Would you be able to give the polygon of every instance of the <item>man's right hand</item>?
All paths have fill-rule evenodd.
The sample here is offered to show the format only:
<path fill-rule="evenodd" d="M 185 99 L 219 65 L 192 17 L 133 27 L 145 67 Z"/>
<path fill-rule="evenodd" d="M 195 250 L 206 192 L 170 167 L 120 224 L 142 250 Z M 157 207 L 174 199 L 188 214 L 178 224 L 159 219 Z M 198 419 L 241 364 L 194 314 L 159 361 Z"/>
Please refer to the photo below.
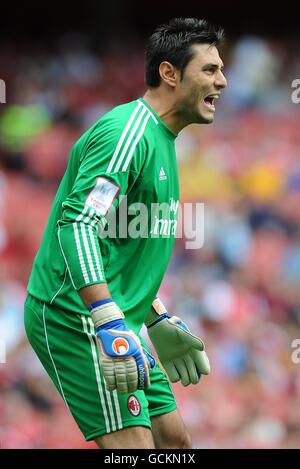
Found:
<path fill-rule="evenodd" d="M 106 299 L 90 305 L 91 316 L 96 328 L 96 334 L 98 339 L 100 364 L 106 382 L 106 386 L 109 391 L 116 390 L 121 393 L 126 393 L 133 392 L 139 389 L 144 389 L 150 385 L 149 370 L 155 366 L 155 360 L 148 352 L 143 349 L 139 338 L 135 335 L 133 331 L 128 329 L 124 320 L 124 315 L 118 307 L 111 299 Z"/>

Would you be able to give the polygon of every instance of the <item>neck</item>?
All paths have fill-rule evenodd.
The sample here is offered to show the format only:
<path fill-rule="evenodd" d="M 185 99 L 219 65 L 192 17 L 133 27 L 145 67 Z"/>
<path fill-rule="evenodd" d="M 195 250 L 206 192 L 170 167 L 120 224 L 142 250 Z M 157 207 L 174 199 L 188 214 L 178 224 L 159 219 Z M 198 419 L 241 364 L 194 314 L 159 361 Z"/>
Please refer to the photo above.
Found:
<path fill-rule="evenodd" d="M 187 122 L 180 114 L 176 108 L 175 101 L 174 97 L 172 93 L 166 93 L 159 88 L 154 89 L 148 89 L 143 97 L 143 98 L 170 129 L 177 134 L 185 127 L 191 123 Z"/>

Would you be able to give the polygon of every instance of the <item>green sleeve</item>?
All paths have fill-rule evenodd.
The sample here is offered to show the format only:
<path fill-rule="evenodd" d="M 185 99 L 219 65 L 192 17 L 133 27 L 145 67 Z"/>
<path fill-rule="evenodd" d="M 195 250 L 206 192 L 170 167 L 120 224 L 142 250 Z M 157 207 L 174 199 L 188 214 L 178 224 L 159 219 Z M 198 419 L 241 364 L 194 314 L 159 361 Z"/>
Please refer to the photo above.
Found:
<path fill-rule="evenodd" d="M 118 122 L 103 121 L 92 132 L 84 146 L 74 149 L 80 162 L 77 174 L 71 192 L 63 203 L 63 211 L 62 216 L 58 223 L 58 229 L 57 233 L 59 242 L 74 288 L 78 290 L 89 285 L 105 282 L 105 278 L 99 240 L 97 235 L 99 223 L 106 224 L 106 218 L 112 207 L 117 208 L 121 196 L 126 194 L 139 175 L 145 159 L 145 145 L 143 141 L 136 142 L 136 146 L 131 145 L 130 149 L 122 147 L 122 135 L 123 129 Z"/>

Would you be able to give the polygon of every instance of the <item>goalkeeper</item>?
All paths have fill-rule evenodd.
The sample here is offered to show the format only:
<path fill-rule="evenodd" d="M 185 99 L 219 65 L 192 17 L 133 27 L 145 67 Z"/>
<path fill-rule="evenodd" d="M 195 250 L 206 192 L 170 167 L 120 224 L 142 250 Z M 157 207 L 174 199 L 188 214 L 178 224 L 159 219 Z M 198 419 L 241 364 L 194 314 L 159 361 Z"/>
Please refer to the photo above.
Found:
<path fill-rule="evenodd" d="M 226 83 L 217 47 L 223 33 L 202 20 L 180 18 L 158 27 L 149 40 L 146 51 L 146 83 L 148 88 L 144 97 L 115 108 L 100 119 L 77 141 L 72 149 L 67 169 L 57 193 L 41 244 L 32 268 L 25 307 L 25 328 L 31 344 L 87 440 L 93 440 L 102 448 L 190 448 L 192 443 L 177 409 L 170 382 L 180 381 L 183 385 L 196 384 L 202 374 L 209 374 L 210 368 L 202 340 L 194 335 L 180 319 L 167 312 L 157 295 L 170 258 L 174 242 L 179 192 L 175 145 L 175 138 L 182 129 L 192 123 L 209 124 L 214 120 L 215 102 Z M 142 206 L 146 209 L 139 237 L 130 229 L 136 222 L 134 210 L 130 208 L 125 224 L 128 229 L 124 236 L 124 213 L 125 207 Z M 146 327 L 157 355 L 155 359 L 138 333 L 144 323 Z M 152 216 L 153 203 L 169 207 L 163 214 L 159 211 Z M 114 212 L 117 223 L 114 237 L 109 232 Z"/>

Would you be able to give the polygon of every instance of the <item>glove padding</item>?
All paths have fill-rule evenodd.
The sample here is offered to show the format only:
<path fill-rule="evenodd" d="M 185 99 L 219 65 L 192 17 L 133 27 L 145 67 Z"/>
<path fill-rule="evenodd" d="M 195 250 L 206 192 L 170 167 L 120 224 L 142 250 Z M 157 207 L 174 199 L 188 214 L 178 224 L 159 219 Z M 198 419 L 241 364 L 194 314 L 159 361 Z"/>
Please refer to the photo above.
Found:
<path fill-rule="evenodd" d="M 121 393 L 135 392 L 138 389 L 144 389 L 150 385 L 149 370 L 155 366 L 155 360 L 149 353 L 142 348 L 139 338 L 135 335 L 133 331 L 129 330 L 124 320 L 124 314 L 110 297 L 90 305 L 89 308 L 91 316 L 96 328 L 96 334 L 98 338 L 99 359 L 101 368 L 106 382 L 106 386 L 109 391 L 116 390 Z"/>
<path fill-rule="evenodd" d="M 151 341 L 155 348 L 159 358 L 169 377 L 172 383 L 180 380 L 184 386 L 198 383 L 202 373 L 206 375 L 210 373 L 210 366 L 208 358 L 204 350 L 204 344 L 202 340 L 191 333 L 185 323 L 179 318 L 175 316 L 170 317 L 168 314 L 164 314 L 162 318 L 157 321 L 152 325 L 148 326 L 148 334 Z"/>
<path fill-rule="evenodd" d="M 100 365 L 106 382 L 106 386 L 109 391 L 116 390 L 121 393 L 127 393 L 136 391 L 138 389 L 144 389 L 150 385 L 149 370 L 155 366 L 155 361 L 153 357 L 142 348 L 140 340 L 132 331 L 128 329 L 123 319 L 119 319 L 106 324 L 98 328 L 96 332 L 98 339 Z"/>

